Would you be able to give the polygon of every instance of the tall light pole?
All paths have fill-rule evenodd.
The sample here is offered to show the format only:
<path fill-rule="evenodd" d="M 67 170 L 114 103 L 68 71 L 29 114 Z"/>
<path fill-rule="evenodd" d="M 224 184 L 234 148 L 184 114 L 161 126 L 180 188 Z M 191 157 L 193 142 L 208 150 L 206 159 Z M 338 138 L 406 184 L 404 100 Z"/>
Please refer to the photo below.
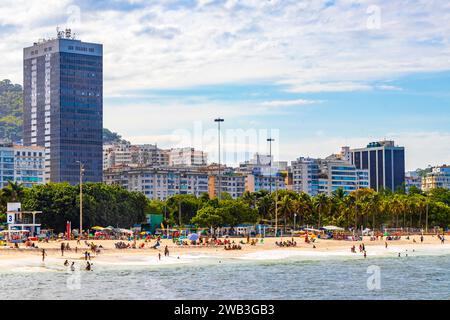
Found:
<path fill-rule="evenodd" d="M 276 140 L 272 138 L 268 138 L 267 140 L 269 143 L 269 155 L 270 159 L 269 162 L 269 178 L 270 190 L 270 194 L 272 194 L 272 147 L 272 142 L 274 142 Z M 277 236 L 278 226 L 278 205 L 277 200 L 278 202 L 278 196 L 277 189 L 276 187 L 275 204 L 275 237 Z"/>
<path fill-rule="evenodd" d="M 224 119 L 220 118 L 213 120 L 218 123 L 218 167 L 219 165 L 218 172 L 218 199 L 220 202 L 221 198 L 221 147 L 220 141 L 221 139 L 221 123 L 224 122 Z"/>
<path fill-rule="evenodd" d="M 80 238 L 82 237 L 83 227 L 82 228 L 83 224 L 82 218 L 83 216 L 83 191 L 82 187 L 84 170 L 84 164 L 80 161 L 76 161 L 80 166 L 80 171 L 79 175 L 80 181 L 79 185 L 80 187 Z"/>
<path fill-rule="evenodd" d="M 269 173 L 270 195 L 272 192 L 272 142 L 273 142 L 276 140 L 272 138 L 268 138 L 267 140 L 269 143 Z"/>

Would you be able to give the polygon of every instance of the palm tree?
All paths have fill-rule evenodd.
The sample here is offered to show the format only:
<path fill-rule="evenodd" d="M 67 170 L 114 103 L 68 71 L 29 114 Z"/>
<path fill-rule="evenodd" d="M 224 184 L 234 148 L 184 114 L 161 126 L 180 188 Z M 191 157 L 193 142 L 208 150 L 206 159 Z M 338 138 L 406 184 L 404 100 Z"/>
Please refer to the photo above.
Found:
<path fill-rule="evenodd" d="M 295 198 L 293 202 L 294 211 L 300 216 L 300 225 L 304 225 L 305 220 L 306 219 L 304 218 L 312 213 L 312 204 L 311 197 L 307 194 L 303 192 L 300 192 Z"/>
<path fill-rule="evenodd" d="M 321 193 L 314 198 L 314 206 L 317 210 L 318 214 L 318 228 L 322 227 L 321 226 L 321 218 L 322 212 L 323 214 L 326 207 L 327 209 L 329 202 L 329 200 L 327 195 L 323 193 Z"/>
<path fill-rule="evenodd" d="M 7 201 L 8 202 L 20 202 L 24 194 L 24 189 L 23 185 L 18 183 L 19 182 L 13 182 L 9 181 L 7 186 L 3 188 L 3 196 Z"/>
<path fill-rule="evenodd" d="M 284 231 L 286 234 L 287 217 L 291 215 L 293 213 L 294 209 L 293 201 L 289 195 L 285 195 L 281 200 L 278 208 L 279 212 L 283 215 L 284 219 Z"/>

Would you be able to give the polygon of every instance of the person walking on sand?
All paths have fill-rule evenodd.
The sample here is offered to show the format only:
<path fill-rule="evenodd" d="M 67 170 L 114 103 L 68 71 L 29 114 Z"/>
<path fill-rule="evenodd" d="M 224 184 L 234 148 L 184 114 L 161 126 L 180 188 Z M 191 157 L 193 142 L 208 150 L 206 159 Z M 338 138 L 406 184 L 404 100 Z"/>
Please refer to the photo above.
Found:
<path fill-rule="evenodd" d="M 367 258 L 367 254 L 365 250 L 364 251 L 364 258 Z"/>
<path fill-rule="evenodd" d="M 160 262 L 161 260 L 161 253 L 158 253 L 158 256 Z"/>
<path fill-rule="evenodd" d="M 388 243 L 386 241 L 385 243 L 385 247 L 387 250 L 388 246 Z"/>
<path fill-rule="evenodd" d="M 424 242 L 424 238 L 422 234 L 420 238 L 421 242 L 422 244 Z"/>
<path fill-rule="evenodd" d="M 61 250 L 61 255 L 64 256 L 65 245 L 63 241 L 61 244 L 61 248 L 60 246 Z"/>
<path fill-rule="evenodd" d="M 164 254 L 165 256 L 169 256 L 169 250 L 167 245 L 166 244 Z"/>
<path fill-rule="evenodd" d="M 85 261 L 89 260 L 88 259 L 88 255 L 89 255 L 88 251 L 85 251 L 84 255 L 85 257 Z"/>
<path fill-rule="evenodd" d="M 47 257 L 47 254 L 45 250 L 46 249 L 42 249 L 42 260 L 44 263 L 45 257 L 46 255 Z"/>

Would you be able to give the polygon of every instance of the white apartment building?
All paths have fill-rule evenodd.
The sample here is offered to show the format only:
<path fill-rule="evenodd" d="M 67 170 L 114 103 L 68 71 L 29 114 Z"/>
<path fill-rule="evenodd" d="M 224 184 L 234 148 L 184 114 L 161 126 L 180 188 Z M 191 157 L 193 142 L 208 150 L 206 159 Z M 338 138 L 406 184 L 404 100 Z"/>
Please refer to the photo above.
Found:
<path fill-rule="evenodd" d="M 169 166 L 169 151 L 160 149 L 155 145 L 148 144 L 142 145 L 133 145 L 126 143 L 119 143 L 112 145 L 105 145 L 103 148 L 103 170 L 106 170 L 115 166 Z"/>
<path fill-rule="evenodd" d="M 291 165 L 293 184 L 293 190 L 297 192 L 303 192 L 313 196 L 323 193 L 330 195 L 336 190 L 341 189 L 348 193 L 363 188 L 369 188 L 369 175 L 368 170 L 358 170 L 355 166 L 335 155 L 323 159 L 300 158 L 292 162 Z"/>
<path fill-rule="evenodd" d="M 171 149 L 169 153 L 169 166 L 207 166 L 207 153 L 197 150 L 193 148 L 178 148 L 176 149 Z"/>
<path fill-rule="evenodd" d="M 189 168 L 155 168 L 149 167 L 145 168 L 139 167 L 117 167 L 108 169 L 104 173 L 104 182 L 107 184 L 118 184 L 130 191 L 136 191 L 144 193 L 150 199 L 155 199 L 164 200 L 172 196 L 179 194 L 189 194 L 199 196 L 204 193 L 208 193 L 208 174 Z"/>
<path fill-rule="evenodd" d="M 21 183 L 26 187 L 30 187 L 36 184 L 41 184 L 45 183 L 45 148 L 32 146 L 27 147 L 9 144 L 0 144 L 0 188 L 5 187 L 8 183 L 8 181 Z"/>
<path fill-rule="evenodd" d="M 441 188 L 450 189 L 450 166 L 445 165 L 441 166 L 432 168 L 432 172 L 427 174 L 422 180 L 422 191 L 429 191 L 436 188 Z"/>

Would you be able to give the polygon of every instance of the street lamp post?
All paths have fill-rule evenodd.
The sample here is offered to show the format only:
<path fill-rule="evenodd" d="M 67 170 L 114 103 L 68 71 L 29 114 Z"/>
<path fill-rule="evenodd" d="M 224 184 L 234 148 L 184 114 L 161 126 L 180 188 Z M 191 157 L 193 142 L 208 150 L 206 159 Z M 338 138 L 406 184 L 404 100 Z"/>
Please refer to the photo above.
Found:
<path fill-rule="evenodd" d="M 83 220 L 82 222 L 83 214 L 83 191 L 82 186 L 84 170 L 84 164 L 80 161 L 76 161 L 80 166 L 80 171 L 79 175 L 80 181 L 79 183 L 80 187 L 80 238 L 82 237 L 83 227 Z"/>
<path fill-rule="evenodd" d="M 272 194 L 272 185 L 273 181 L 272 176 L 272 142 L 274 142 L 276 140 L 272 138 L 268 138 L 267 140 L 269 143 L 269 159 L 270 157 L 269 164 L 269 180 L 270 190 L 270 194 Z M 278 200 L 278 196 L 277 189 L 276 187 L 275 204 L 275 237 L 277 236 L 278 226 Z"/>
<path fill-rule="evenodd" d="M 224 119 L 220 118 L 213 120 L 218 123 L 218 167 L 219 165 L 218 172 L 218 199 L 220 202 L 221 198 L 221 146 L 220 142 L 221 138 L 221 123 L 224 122 Z"/>

